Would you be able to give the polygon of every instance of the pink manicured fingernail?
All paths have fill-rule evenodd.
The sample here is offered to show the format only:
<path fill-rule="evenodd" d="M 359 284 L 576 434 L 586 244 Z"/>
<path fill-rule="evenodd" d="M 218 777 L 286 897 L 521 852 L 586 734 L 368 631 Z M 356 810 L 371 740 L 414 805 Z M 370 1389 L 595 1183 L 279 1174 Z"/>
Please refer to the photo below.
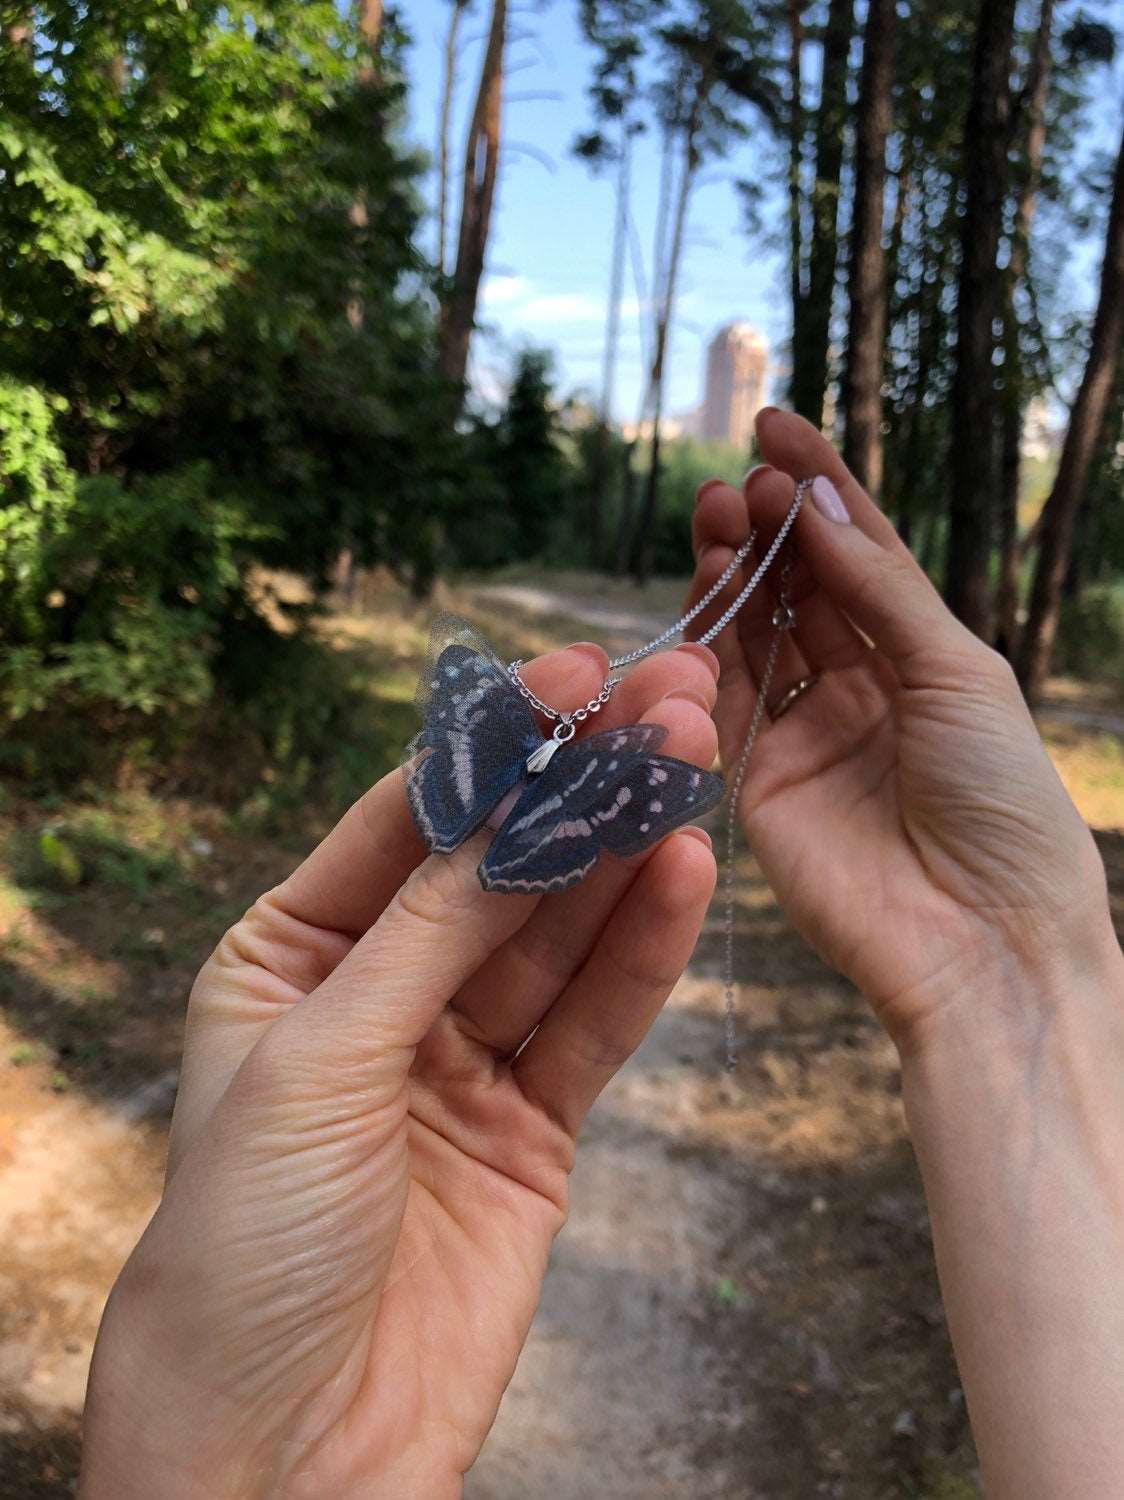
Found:
<path fill-rule="evenodd" d="M 843 500 L 833 483 L 826 476 L 820 475 L 814 478 L 811 488 L 812 497 L 819 511 L 828 519 L 839 524 L 848 524 L 851 519 Z"/>
<path fill-rule="evenodd" d="M 674 650 L 693 656 L 702 661 L 717 682 L 720 673 L 720 665 L 714 652 L 707 647 L 696 642 L 682 642 Z"/>
<path fill-rule="evenodd" d="M 743 480 L 743 490 L 755 476 L 766 471 L 772 471 L 775 466 L 765 463 L 760 463 L 751 467 L 747 472 Z"/>
<path fill-rule="evenodd" d="M 678 830 L 678 833 L 692 837 L 701 843 L 705 845 L 708 849 L 713 847 L 712 840 L 705 830 L 695 825 L 687 825 Z"/>

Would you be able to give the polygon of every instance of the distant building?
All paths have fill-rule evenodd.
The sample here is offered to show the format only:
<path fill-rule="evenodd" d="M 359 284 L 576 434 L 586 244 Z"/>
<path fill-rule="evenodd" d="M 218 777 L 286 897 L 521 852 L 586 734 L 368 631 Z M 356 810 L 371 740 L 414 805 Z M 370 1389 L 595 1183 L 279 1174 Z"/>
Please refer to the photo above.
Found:
<path fill-rule="evenodd" d="M 709 344 L 706 359 L 705 392 L 701 416 L 700 434 L 704 440 L 726 442 L 744 450 L 751 446 L 754 417 L 766 403 L 766 384 L 768 369 L 768 346 L 763 337 L 748 324 L 735 322 L 720 330 Z"/>

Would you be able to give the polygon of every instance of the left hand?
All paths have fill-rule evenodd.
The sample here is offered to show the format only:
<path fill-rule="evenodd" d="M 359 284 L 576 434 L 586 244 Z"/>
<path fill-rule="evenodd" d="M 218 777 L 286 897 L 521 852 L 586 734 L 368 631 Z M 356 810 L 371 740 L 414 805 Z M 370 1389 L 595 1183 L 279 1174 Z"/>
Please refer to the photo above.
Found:
<path fill-rule="evenodd" d="M 490 835 L 479 835 L 450 857 L 424 857 L 397 771 L 373 788 L 283 886 L 263 896 L 221 942 L 193 989 L 164 1200 L 111 1295 L 91 1374 L 82 1494 L 89 1500 L 280 1497 L 452 1500 L 490 1427 L 536 1308 L 551 1242 L 564 1220 L 576 1135 L 594 1099 L 644 1036 L 691 953 L 714 883 L 707 836 L 683 829 L 636 861 L 605 860 L 580 887 L 547 899 L 483 893 L 474 870 Z M 653 719 L 668 726 L 668 752 L 708 766 L 713 759 L 716 662 L 704 648 L 686 647 L 644 662 L 618 689 L 596 727 Z M 595 694 L 607 672 L 603 651 L 577 646 L 527 666 L 528 685 L 554 703 L 579 703 Z"/>

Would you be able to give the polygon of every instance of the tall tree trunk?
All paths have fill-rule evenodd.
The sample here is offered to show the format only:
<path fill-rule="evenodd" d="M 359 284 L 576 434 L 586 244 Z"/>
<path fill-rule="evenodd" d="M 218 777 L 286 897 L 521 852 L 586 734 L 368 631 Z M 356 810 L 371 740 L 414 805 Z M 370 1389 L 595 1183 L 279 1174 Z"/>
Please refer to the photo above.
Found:
<path fill-rule="evenodd" d="M 854 27 L 853 0 L 830 0 L 824 37 L 822 82 L 816 125 L 815 179 L 812 192 L 807 294 L 799 343 L 794 341 L 792 396 L 795 411 L 820 428 L 828 380 L 830 328 L 838 255 L 838 216 L 847 109 L 848 58 Z"/>
<path fill-rule="evenodd" d="M 690 200 L 701 159 L 697 136 L 709 80 L 704 78 L 699 84 L 684 131 L 683 162 L 667 259 L 666 278 L 658 314 L 650 382 L 650 408 L 652 424 L 650 462 L 640 516 L 633 549 L 633 571 L 637 582 L 643 584 L 650 573 L 654 548 L 654 530 L 658 508 L 661 473 L 661 432 L 668 343 L 684 244 Z"/>
<path fill-rule="evenodd" d="M 447 236 L 448 226 L 448 205 L 450 174 L 450 137 L 453 105 L 456 85 L 456 48 L 461 22 L 469 0 L 452 0 L 450 18 L 444 47 L 442 87 L 439 120 L 437 156 L 438 160 L 438 202 L 437 206 L 438 234 L 437 268 L 442 276 L 446 272 L 448 256 Z"/>
<path fill-rule="evenodd" d="M 594 459 L 589 508 L 589 558 L 593 567 L 601 567 L 604 562 L 605 533 L 604 519 L 608 484 L 617 360 L 619 349 L 625 267 L 628 239 L 631 182 L 631 138 L 628 120 L 622 117 L 619 151 L 613 240 L 611 254 L 610 279 L 603 359 L 602 384 L 594 453 Z"/>
<path fill-rule="evenodd" d="M 996 263 L 1008 177 L 1011 63 L 1016 0 L 981 0 L 975 46 L 971 98 L 966 122 L 963 153 L 966 194 L 960 234 L 961 260 L 958 297 L 956 362 L 951 395 L 952 438 L 950 460 L 951 485 L 945 591 L 950 608 L 978 635 L 990 640 L 992 608 L 990 574 L 997 475 L 997 416 L 994 324 L 1001 309 L 999 272 Z"/>
<path fill-rule="evenodd" d="M 882 428 L 882 393 L 886 320 L 886 270 L 883 236 L 887 141 L 892 124 L 893 59 L 896 0 L 869 0 L 858 111 L 851 260 L 849 332 L 843 394 L 844 430 L 843 457 L 855 476 L 876 499 L 881 491 L 883 461 Z"/>
<path fill-rule="evenodd" d="M 624 575 L 628 570 L 634 525 L 636 478 L 633 462 L 636 446 L 636 438 L 625 444 L 622 454 L 621 493 L 621 513 L 616 542 L 614 570 L 617 575 Z"/>
<path fill-rule="evenodd" d="M 804 32 L 801 0 L 788 0 L 787 9 L 789 39 L 788 62 L 788 146 L 789 154 L 788 177 L 789 260 L 792 338 L 793 383 L 798 350 L 804 346 L 805 283 L 805 253 L 803 229 L 803 188 L 802 177 L 805 118 L 802 97 L 802 57 Z"/>
<path fill-rule="evenodd" d="M 456 263 L 440 314 L 438 330 L 439 361 L 443 373 L 452 384 L 463 388 L 490 230 L 500 155 L 504 58 L 507 35 L 507 0 L 493 0 L 489 32 L 465 152 L 464 178 Z"/>
<path fill-rule="evenodd" d="M 384 14 L 384 0 L 360 0 L 359 11 L 359 26 L 369 53 L 369 60 L 364 65 L 361 77 L 365 74 L 373 76 L 377 70 L 376 58 L 380 41 Z"/>
<path fill-rule="evenodd" d="M 384 0 L 359 0 L 358 13 L 359 28 L 366 54 L 358 72 L 358 82 L 365 98 L 374 101 L 379 78 L 378 55 L 384 12 Z M 350 204 L 348 218 L 357 248 L 361 246 L 369 227 L 369 209 L 365 194 L 360 192 Z M 364 321 L 364 304 L 359 278 L 353 278 L 345 308 L 348 323 L 355 330 L 362 328 Z M 376 104 L 370 106 L 369 129 L 376 132 L 382 128 L 381 112 Z"/>
<path fill-rule="evenodd" d="M 664 129 L 653 242 L 653 260 L 650 301 L 653 312 L 649 343 L 643 352 L 648 361 L 648 373 L 642 392 L 637 424 L 638 434 L 653 417 L 654 390 L 652 373 L 654 368 L 661 316 L 666 294 L 667 267 L 669 258 L 668 233 L 674 192 L 677 133 L 670 123 Z M 622 509 L 618 527 L 615 571 L 622 575 L 634 567 L 638 542 L 636 499 L 636 477 L 632 470 L 630 461 L 631 490 Z M 647 300 L 641 290 L 641 306 Z"/>
<path fill-rule="evenodd" d="M 1054 0 L 1042 0 L 1035 40 L 1020 103 L 1018 124 L 1024 133 L 1024 180 L 1018 197 L 1010 259 L 1006 279 L 1004 387 L 1003 396 L 1000 477 L 999 550 L 999 576 L 996 607 L 996 645 L 1006 655 L 1013 656 L 1017 639 L 1019 590 L 1018 510 L 1021 485 L 1021 449 L 1026 407 L 1023 391 L 1017 298 L 1019 287 L 1028 278 L 1030 236 L 1041 180 L 1046 134 L 1046 108 L 1049 89 Z"/>
<path fill-rule="evenodd" d="M 1048 673 L 1063 586 L 1072 545 L 1076 518 L 1089 474 L 1091 461 L 1114 393 L 1124 344 L 1124 137 L 1116 164 L 1098 304 L 1086 366 L 1072 412 L 1053 488 L 1044 508 L 1042 529 L 1028 617 L 1018 653 L 1018 672 L 1025 691 L 1032 699 L 1040 693 Z"/>

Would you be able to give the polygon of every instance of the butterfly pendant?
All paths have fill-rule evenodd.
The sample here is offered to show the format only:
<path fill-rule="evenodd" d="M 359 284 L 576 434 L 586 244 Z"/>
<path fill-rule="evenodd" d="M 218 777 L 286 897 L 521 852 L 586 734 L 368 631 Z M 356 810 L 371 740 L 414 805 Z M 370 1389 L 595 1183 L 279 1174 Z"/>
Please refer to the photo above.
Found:
<path fill-rule="evenodd" d="M 538 893 L 563 891 L 585 878 L 605 851 L 622 857 L 639 853 L 719 802 L 725 789 L 721 778 L 690 763 L 656 753 L 668 732 L 658 724 L 636 724 L 603 731 L 563 743 L 544 737 L 532 711 L 501 662 L 473 628 L 455 617 L 445 615 L 436 624 L 417 699 L 424 726 L 407 749 L 406 785 L 412 817 L 431 853 L 450 853 L 483 825 L 501 802 L 515 798 L 477 871 L 482 885 L 488 891 Z"/>

